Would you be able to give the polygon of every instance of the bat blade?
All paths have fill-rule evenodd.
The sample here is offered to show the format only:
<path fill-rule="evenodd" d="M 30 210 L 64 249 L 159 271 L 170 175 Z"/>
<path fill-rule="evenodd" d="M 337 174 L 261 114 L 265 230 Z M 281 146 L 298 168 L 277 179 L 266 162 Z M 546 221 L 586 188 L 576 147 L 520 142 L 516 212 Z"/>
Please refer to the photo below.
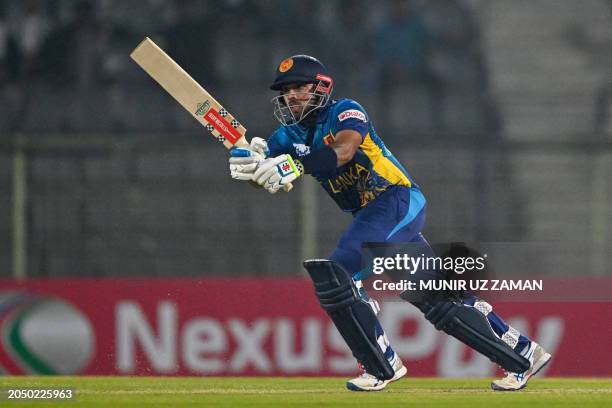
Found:
<path fill-rule="evenodd" d="M 184 70 L 166 53 L 147 36 L 131 53 L 130 57 L 160 85 L 221 143 L 228 149 L 249 145 L 245 137 L 246 128 L 241 124 L 205 89 Z M 288 184 L 284 186 L 284 191 L 289 191 L 293 188 L 292 184 Z"/>
<path fill-rule="evenodd" d="M 241 124 L 205 89 L 184 70 L 167 54 L 147 36 L 134 50 L 129 56 L 160 85 L 219 141 L 228 149 L 237 146 L 243 146 L 248 144 L 245 137 L 246 128 Z"/>

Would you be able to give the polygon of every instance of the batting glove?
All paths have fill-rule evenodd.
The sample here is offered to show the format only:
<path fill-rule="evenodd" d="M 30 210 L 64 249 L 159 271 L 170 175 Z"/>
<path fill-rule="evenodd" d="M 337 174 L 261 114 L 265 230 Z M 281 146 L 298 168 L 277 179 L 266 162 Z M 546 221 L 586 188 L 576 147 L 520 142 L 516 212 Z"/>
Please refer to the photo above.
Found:
<path fill-rule="evenodd" d="M 263 161 L 269 152 L 267 143 L 263 138 L 252 138 L 250 145 L 247 147 L 234 148 L 230 150 L 229 164 L 231 177 L 238 180 L 252 180 L 252 177 L 259 163 Z"/>
<path fill-rule="evenodd" d="M 252 180 L 264 188 L 269 192 L 273 194 L 295 180 L 303 174 L 303 166 L 298 160 L 294 160 L 289 154 L 284 154 L 261 162 L 253 175 Z"/>

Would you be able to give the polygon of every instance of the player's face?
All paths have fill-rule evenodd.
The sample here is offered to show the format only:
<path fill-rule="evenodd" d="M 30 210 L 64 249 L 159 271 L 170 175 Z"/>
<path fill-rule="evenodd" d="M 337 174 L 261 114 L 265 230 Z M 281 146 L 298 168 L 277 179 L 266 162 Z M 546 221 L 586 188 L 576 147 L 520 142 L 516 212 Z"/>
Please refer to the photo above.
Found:
<path fill-rule="evenodd" d="M 282 92 L 285 102 L 289 106 L 292 111 L 294 115 L 299 115 L 304 109 L 306 105 L 311 99 L 314 86 L 314 84 L 290 84 L 283 87 Z"/>

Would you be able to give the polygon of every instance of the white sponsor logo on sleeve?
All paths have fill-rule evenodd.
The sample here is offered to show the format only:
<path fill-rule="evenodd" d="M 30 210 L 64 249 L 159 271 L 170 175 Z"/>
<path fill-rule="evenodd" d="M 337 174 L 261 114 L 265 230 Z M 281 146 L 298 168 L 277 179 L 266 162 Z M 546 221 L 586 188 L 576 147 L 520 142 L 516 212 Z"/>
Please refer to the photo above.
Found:
<path fill-rule="evenodd" d="M 351 119 L 352 118 L 361 120 L 364 122 L 368 122 L 364 113 L 358 110 L 354 109 L 350 109 L 342 112 L 338 116 L 339 121 L 341 122 L 347 119 Z"/>

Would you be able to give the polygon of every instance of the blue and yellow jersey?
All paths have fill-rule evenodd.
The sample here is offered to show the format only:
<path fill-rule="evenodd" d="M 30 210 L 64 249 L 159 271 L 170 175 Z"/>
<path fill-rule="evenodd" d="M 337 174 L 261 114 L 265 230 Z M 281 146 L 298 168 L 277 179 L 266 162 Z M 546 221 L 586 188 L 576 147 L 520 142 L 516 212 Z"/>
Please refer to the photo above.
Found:
<path fill-rule="evenodd" d="M 300 125 L 280 126 L 268 140 L 271 158 L 284 153 L 298 159 L 332 142 L 339 131 L 350 128 L 361 134 L 362 142 L 353 159 L 329 174 L 312 174 L 343 211 L 353 212 L 365 206 L 392 185 L 397 185 L 410 187 L 416 186 L 405 169 L 396 159 L 378 136 L 365 110 L 355 101 L 348 99 L 343 99 L 336 101 L 332 101 L 319 112 L 313 139 L 311 145 L 307 147 L 308 130 Z"/>

